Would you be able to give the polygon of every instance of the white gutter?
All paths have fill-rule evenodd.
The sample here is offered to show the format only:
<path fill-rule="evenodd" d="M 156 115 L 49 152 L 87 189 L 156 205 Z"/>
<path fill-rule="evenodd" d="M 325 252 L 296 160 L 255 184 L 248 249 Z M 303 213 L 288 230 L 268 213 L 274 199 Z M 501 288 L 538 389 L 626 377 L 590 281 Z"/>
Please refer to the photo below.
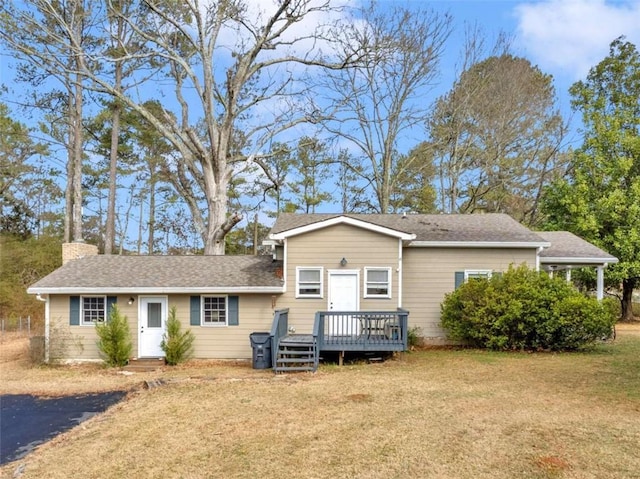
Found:
<path fill-rule="evenodd" d="M 26 290 L 30 294 L 104 294 L 105 292 L 123 294 L 181 294 L 198 293 L 202 294 L 213 293 L 249 293 L 272 294 L 285 292 L 284 286 L 272 287 L 198 287 L 191 288 L 187 287 L 177 287 L 173 288 L 163 287 L 119 287 L 101 286 L 99 287 L 33 287 Z"/>
<path fill-rule="evenodd" d="M 287 272 L 288 268 L 288 241 L 284 240 L 283 243 L 283 280 L 282 293 L 285 293 L 287 289 L 288 276 Z"/>
<path fill-rule="evenodd" d="M 402 282 L 403 274 L 403 258 L 402 254 L 403 250 L 403 245 L 402 240 L 399 240 L 398 263 L 398 270 L 397 268 L 398 276 L 398 308 L 402 308 L 403 294 Z"/>
<path fill-rule="evenodd" d="M 595 264 L 595 265 L 602 264 L 609 264 L 618 263 L 618 259 L 614 257 L 606 258 L 582 257 L 546 257 L 544 256 L 540 258 L 541 263 L 546 264 Z"/>
<path fill-rule="evenodd" d="M 50 327 L 50 304 L 49 297 L 43 298 L 40 293 L 35 296 L 37 300 L 45 302 L 45 352 L 44 350 L 45 355 L 44 359 L 45 363 L 49 363 L 49 349 Z"/>
<path fill-rule="evenodd" d="M 511 242 L 489 241 L 485 242 L 479 241 L 412 241 L 406 246 L 411 247 L 437 247 L 460 248 L 532 248 L 546 248 L 552 245 L 548 242 Z"/>
<path fill-rule="evenodd" d="M 540 253 L 545 249 L 542 247 L 538 247 L 536 251 L 536 271 L 539 272 L 541 263 L 540 260 Z"/>

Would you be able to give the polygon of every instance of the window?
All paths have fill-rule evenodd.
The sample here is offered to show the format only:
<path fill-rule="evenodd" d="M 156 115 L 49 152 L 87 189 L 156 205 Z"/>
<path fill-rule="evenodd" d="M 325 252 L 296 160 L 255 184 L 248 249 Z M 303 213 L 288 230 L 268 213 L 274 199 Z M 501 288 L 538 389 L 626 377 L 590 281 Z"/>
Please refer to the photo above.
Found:
<path fill-rule="evenodd" d="M 205 297 L 202 298 L 202 305 L 203 309 L 202 314 L 202 325 L 211 325 L 209 326 L 219 325 L 223 326 L 227 324 L 227 297 Z"/>
<path fill-rule="evenodd" d="M 365 268 L 365 297 L 370 297 L 391 298 L 391 268 Z"/>
<path fill-rule="evenodd" d="M 296 297 L 321 298 L 323 289 L 323 267 L 298 267 L 296 270 Z"/>
<path fill-rule="evenodd" d="M 91 325 L 98 321 L 104 321 L 106 316 L 105 310 L 106 299 L 103 295 L 99 297 L 82 297 L 81 306 L 82 304 L 82 309 L 81 313 L 82 323 L 86 325 Z"/>
<path fill-rule="evenodd" d="M 464 274 L 464 278 L 465 282 L 471 279 L 487 279 L 491 278 L 492 272 L 491 270 L 465 270 Z"/>

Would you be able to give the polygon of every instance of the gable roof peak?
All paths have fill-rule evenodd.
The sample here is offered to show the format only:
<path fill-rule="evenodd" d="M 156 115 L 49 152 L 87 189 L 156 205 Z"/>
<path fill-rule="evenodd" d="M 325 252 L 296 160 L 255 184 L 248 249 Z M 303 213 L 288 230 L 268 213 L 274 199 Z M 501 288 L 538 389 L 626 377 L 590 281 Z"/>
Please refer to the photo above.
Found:
<path fill-rule="evenodd" d="M 441 243 L 452 245 L 493 244 L 501 246 L 512 244 L 529 247 L 547 247 L 549 243 L 505 213 L 459 214 L 429 214 L 405 213 L 381 214 L 341 213 L 301 214 L 289 213 L 280 215 L 272 228 L 270 238 L 278 240 L 338 223 L 350 223 L 358 226 L 373 225 L 370 229 L 380 228 L 402 234 L 404 239 L 408 240 L 412 246 L 435 246 Z"/>

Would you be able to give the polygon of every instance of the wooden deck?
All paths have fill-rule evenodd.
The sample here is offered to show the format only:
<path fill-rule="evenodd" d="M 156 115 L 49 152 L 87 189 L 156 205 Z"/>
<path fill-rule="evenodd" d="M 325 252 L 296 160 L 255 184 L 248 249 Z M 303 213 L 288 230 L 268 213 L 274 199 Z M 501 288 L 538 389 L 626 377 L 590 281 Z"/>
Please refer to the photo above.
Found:
<path fill-rule="evenodd" d="M 316 313 L 316 318 L 314 326 L 314 333 L 317 328 L 318 345 L 319 351 L 370 351 L 374 352 L 397 351 L 404 351 L 407 347 L 407 325 L 408 311 L 381 311 L 369 312 L 365 311 L 349 312 L 339 312 L 329 311 Z"/>
<path fill-rule="evenodd" d="M 280 310 L 275 313 L 271 333 L 273 367 L 275 371 L 300 370 L 316 370 L 321 351 L 356 352 L 376 352 L 403 351 L 407 349 L 408 312 L 404 310 L 392 311 L 353 311 L 349 312 L 327 311 L 316 313 L 312 334 L 290 334 L 288 324 L 288 310 Z M 296 363 L 289 367 L 288 363 Z"/>

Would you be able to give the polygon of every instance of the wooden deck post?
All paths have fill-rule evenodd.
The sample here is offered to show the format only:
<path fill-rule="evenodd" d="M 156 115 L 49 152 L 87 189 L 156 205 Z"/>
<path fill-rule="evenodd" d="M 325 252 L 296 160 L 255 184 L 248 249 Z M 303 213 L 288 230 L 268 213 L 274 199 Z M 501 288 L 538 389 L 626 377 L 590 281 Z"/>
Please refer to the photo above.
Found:
<path fill-rule="evenodd" d="M 345 351 L 340 351 L 339 354 L 339 366 L 343 366 Z"/>

